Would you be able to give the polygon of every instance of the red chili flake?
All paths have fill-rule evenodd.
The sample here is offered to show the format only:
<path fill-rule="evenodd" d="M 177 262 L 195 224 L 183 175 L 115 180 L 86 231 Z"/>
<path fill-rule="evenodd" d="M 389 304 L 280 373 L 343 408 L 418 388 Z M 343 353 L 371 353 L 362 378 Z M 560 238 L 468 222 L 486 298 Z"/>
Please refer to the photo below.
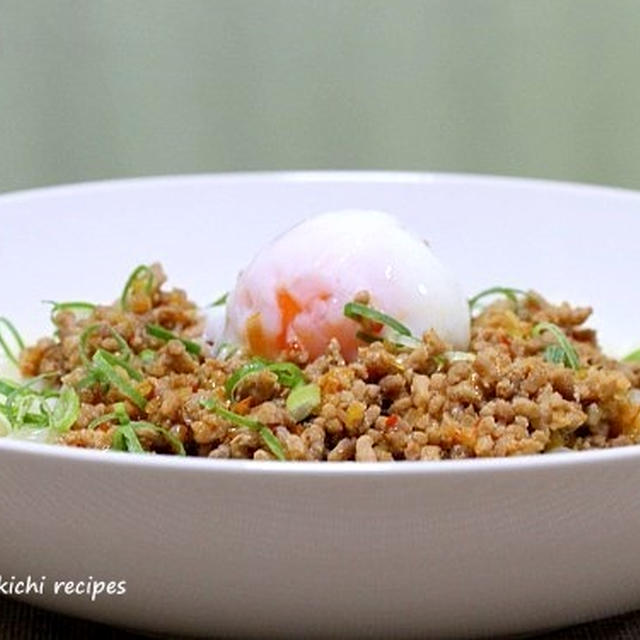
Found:
<path fill-rule="evenodd" d="M 377 334 L 381 332 L 385 326 L 381 323 L 373 321 L 372 323 L 371 321 L 371 329 L 373 333 Z"/>
<path fill-rule="evenodd" d="M 397 424 L 399 420 L 398 416 L 394 414 L 393 414 L 388 417 L 387 417 L 385 425 L 388 428 L 392 428 L 397 425 Z"/>
<path fill-rule="evenodd" d="M 501 335 L 500 338 L 500 342 L 508 347 L 512 346 L 511 345 L 511 341 L 507 336 Z"/>
<path fill-rule="evenodd" d="M 234 412 L 240 415 L 248 415 L 251 407 L 251 397 L 247 397 L 242 400 L 233 404 L 232 408 L 233 412 Z"/>

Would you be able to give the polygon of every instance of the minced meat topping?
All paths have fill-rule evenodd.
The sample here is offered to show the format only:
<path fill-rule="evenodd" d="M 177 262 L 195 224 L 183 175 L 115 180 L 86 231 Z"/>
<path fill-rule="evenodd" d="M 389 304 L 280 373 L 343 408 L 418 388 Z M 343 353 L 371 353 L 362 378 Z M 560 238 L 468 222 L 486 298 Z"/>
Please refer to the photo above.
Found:
<path fill-rule="evenodd" d="M 154 264 L 150 281 L 139 280 L 128 293 L 127 305 L 98 306 L 85 317 L 63 308 L 54 314 L 56 338 L 44 338 L 22 352 L 20 366 L 25 377 L 50 373 L 50 384 L 74 388 L 80 401 L 77 416 L 70 428 L 59 435 L 59 442 L 70 446 L 103 449 L 112 448 L 123 410 L 136 427 L 136 436 L 143 450 L 159 453 L 176 453 L 176 441 L 187 455 L 217 458 L 275 459 L 278 449 L 286 460 L 343 461 L 439 460 L 543 453 L 564 448 L 583 450 L 632 444 L 640 441 L 640 405 L 634 402 L 634 388 L 640 384 L 640 366 L 609 359 L 598 347 L 595 332 L 583 326 L 592 310 L 551 304 L 533 292 L 516 300 L 500 299 L 482 310 L 473 318 L 469 354 L 457 354 L 432 331 L 427 331 L 415 348 L 379 341 L 361 347 L 354 362 L 344 362 L 337 340 L 332 342 L 322 356 L 310 362 L 303 352 L 288 355 L 303 372 L 305 383 L 317 385 L 321 402 L 296 423 L 286 402 L 291 389 L 274 370 L 262 366 L 244 375 L 229 395 L 227 381 L 253 358 L 241 349 L 223 357 L 203 341 L 204 323 L 196 305 L 180 290 L 165 290 L 162 269 Z M 551 332 L 533 332 L 534 326 L 551 322 L 561 330 L 579 357 L 580 366 L 575 369 L 547 355 L 556 338 Z M 114 355 L 113 369 L 128 386 L 109 384 L 109 379 L 90 377 L 96 351 Z M 262 432 L 211 408 L 213 404 L 267 430 Z M 149 324 L 171 332 L 162 338 L 149 331 Z M 125 342 L 128 367 L 117 364 Z M 202 348 L 189 348 L 196 341 Z"/>

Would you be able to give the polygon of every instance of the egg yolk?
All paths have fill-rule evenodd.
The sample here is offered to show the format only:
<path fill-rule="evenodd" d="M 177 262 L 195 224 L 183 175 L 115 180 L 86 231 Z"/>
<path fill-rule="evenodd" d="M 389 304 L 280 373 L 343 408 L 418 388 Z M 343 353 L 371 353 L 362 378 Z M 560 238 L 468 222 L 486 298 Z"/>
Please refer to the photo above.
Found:
<path fill-rule="evenodd" d="M 356 336 L 357 324 L 342 315 L 342 307 L 326 292 L 317 292 L 303 300 L 295 297 L 287 289 L 279 289 L 275 295 L 280 319 L 280 327 L 276 334 L 265 329 L 260 312 L 255 312 L 248 317 L 245 325 L 247 344 L 253 354 L 273 359 L 286 352 L 306 351 L 311 359 L 321 356 L 331 339 L 335 338 L 339 341 L 343 354 L 348 358 L 353 358 L 356 354 L 358 343 Z"/>

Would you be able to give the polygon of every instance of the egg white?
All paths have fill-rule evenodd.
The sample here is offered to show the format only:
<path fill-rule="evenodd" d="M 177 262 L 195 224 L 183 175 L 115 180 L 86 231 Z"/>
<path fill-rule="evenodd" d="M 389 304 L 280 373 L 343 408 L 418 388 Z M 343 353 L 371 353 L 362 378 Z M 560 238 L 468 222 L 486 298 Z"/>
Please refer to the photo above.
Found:
<path fill-rule="evenodd" d="M 237 285 L 228 300 L 224 333 L 225 340 L 247 345 L 247 321 L 252 315 L 259 314 L 264 334 L 272 339 L 283 331 L 282 311 L 278 303 L 278 292 L 284 291 L 304 308 L 297 325 L 313 326 L 323 338 L 310 351 L 317 351 L 318 345 L 327 341 L 327 327 L 344 326 L 354 332 L 353 322 L 343 317 L 343 307 L 360 291 L 369 291 L 371 306 L 392 316 L 406 325 L 416 337 L 431 328 L 456 349 L 464 350 L 468 347 L 470 320 L 467 302 L 455 278 L 435 256 L 426 242 L 407 230 L 389 214 L 377 211 L 347 210 L 322 214 L 306 220 L 280 236 L 260 251 L 238 278 Z"/>

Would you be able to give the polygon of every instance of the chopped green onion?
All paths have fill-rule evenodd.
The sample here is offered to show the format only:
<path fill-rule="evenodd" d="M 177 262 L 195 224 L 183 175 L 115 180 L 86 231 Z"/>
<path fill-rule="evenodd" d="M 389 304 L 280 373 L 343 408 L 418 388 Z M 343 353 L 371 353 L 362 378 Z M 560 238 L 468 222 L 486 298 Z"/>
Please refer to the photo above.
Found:
<path fill-rule="evenodd" d="M 75 384 L 75 388 L 79 391 L 98 383 L 103 381 L 103 379 L 98 371 L 92 369 L 87 375 L 82 378 L 79 382 Z M 88 365 L 91 366 L 91 364 Z"/>
<path fill-rule="evenodd" d="M 230 375 L 225 384 L 225 390 L 230 398 L 234 398 L 236 388 L 243 378 L 251 374 L 263 370 L 271 371 L 276 374 L 279 383 L 284 386 L 290 388 L 294 388 L 304 383 L 304 375 L 301 369 L 297 365 L 287 362 L 280 362 L 270 363 L 266 360 L 261 358 L 255 358 L 240 367 Z"/>
<path fill-rule="evenodd" d="M 87 342 L 90 335 L 97 329 L 103 325 L 100 324 L 92 324 L 85 328 L 80 335 L 79 342 L 79 354 L 81 359 L 86 367 L 89 367 L 90 361 L 87 349 Z"/>
<path fill-rule="evenodd" d="M 384 337 L 372 335 L 362 331 L 359 331 L 355 334 L 357 338 L 369 344 L 382 341 L 401 347 L 406 347 L 414 349 L 421 345 L 422 341 L 412 336 L 409 336 L 393 332 L 389 335 Z"/>
<path fill-rule="evenodd" d="M 400 335 L 411 336 L 411 332 L 408 327 L 392 317 L 361 303 L 353 302 L 349 302 L 344 307 L 343 313 L 347 317 L 359 321 L 362 317 L 372 321 L 389 327 Z"/>
<path fill-rule="evenodd" d="M 15 384 L 11 392 L 7 396 L 8 402 L 17 397 L 26 393 L 39 396 L 52 397 L 58 395 L 58 392 L 52 390 L 34 391 L 33 387 L 38 384 L 47 379 L 58 375 L 59 372 L 47 372 L 31 378 L 21 384 Z"/>
<path fill-rule="evenodd" d="M 139 353 L 138 356 L 143 363 L 147 365 L 154 361 L 156 354 L 155 350 L 149 349 L 145 349 Z"/>
<path fill-rule="evenodd" d="M 227 360 L 239 350 L 238 346 L 228 342 L 220 342 L 216 347 L 213 353 L 213 357 L 220 360 Z"/>
<path fill-rule="evenodd" d="M 76 392 L 72 387 L 67 386 L 63 386 L 58 399 L 51 414 L 50 427 L 57 432 L 64 432 L 68 431 L 78 418 L 80 401 Z"/>
<path fill-rule="evenodd" d="M 130 418 L 126 410 L 125 404 L 122 402 L 118 402 L 113 405 L 114 409 L 114 414 L 120 423 L 121 424 L 126 424 L 130 422 Z"/>
<path fill-rule="evenodd" d="M 80 335 L 79 344 L 79 355 L 85 367 L 89 368 L 90 366 L 87 344 L 90 335 L 98 329 L 102 327 L 106 328 L 117 342 L 124 359 L 128 361 L 133 354 L 126 340 L 112 327 L 105 323 L 96 323 L 86 327 Z"/>
<path fill-rule="evenodd" d="M 562 350 L 563 354 L 562 362 L 568 367 L 577 371 L 580 367 L 579 357 L 575 349 L 563 331 L 555 324 L 547 322 L 543 322 L 534 326 L 532 330 L 532 335 L 537 336 L 546 331 L 552 334 L 556 341 L 558 347 Z M 552 354 L 547 354 L 553 357 L 557 357 L 555 350 Z"/>
<path fill-rule="evenodd" d="M 53 437 L 51 430 L 48 427 L 39 425 L 29 425 L 25 423 L 24 425 L 12 430 L 6 434 L 7 437 L 12 439 L 37 443 L 51 443 L 55 442 L 57 438 Z"/>
<path fill-rule="evenodd" d="M 432 357 L 437 367 L 437 370 L 440 371 L 447 363 L 447 359 L 444 354 L 438 354 Z"/>
<path fill-rule="evenodd" d="M 57 302 L 49 300 L 44 300 L 41 302 L 52 305 L 50 314 L 51 318 L 51 321 L 55 323 L 55 315 L 60 311 L 69 310 L 75 313 L 76 311 L 89 312 L 89 314 L 95 310 L 96 305 L 92 303 L 81 301 L 61 302 Z"/>
<path fill-rule="evenodd" d="M 143 375 L 128 362 L 100 348 L 97 350 L 106 361 L 113 366 L 118 366 L 124 369 L 129 375 L 133 379 L 137 381 L 143 381 Z"/>
<path fill-rule="evenodd" d="M 7 396 L 17 389 L 18 389 L 19 385 L 13 381 L 2 379 L 0 379 L 0 394 Z"/>
<path fill-rule="evenodd" d="M 104 414 L 95 418 L 87 425 L 87 429 L 92 430 L 105 423 L 117 420 L 118 416 L 113 412 L 109 412 L 111 413 Z"/>
<path fill-rule="evenodd" d="M 552 344 L 547 346 L 544 352 L 544 359 L 549 362 L 557 364 L 564 364 L 565 356 L 564 350 L 560 346 L 556 344 Z"/>
<path fill-rule="evenodd" d="M 251 429 L 257 431 L 264 425 L 258 421 L 235 413 L 223 407 L 215 400 L 211 399 L 207 400 L 201 400 L 201 405 L 219 415 L 233 424 Z"/>
<path fill-rule="evenodd" d="M 517 302 L 517 295 L 527 295 L 527 291 L 515 288 L 496 286 L 498 287 L 492 287 L 482 291 L 468 300 L 469 310 L 472 311 L 477 304 L 482 298 L 493 295 L 501 294 L 513 302 Z"/>
<path fill-rule="evenodd" d="M 215 307 L 225 305 L 228 299 L 229 293 L 230 292 L 226 292 L 213 302 L 208 305 L 208 307 Z"/>
<path fill-rule="evenodd" d="M 622 360 L 624 362 L 632 363 L 636 362 L 640 362 L 640 349 L 638 349 L 634 351 L 625 356 Z"/>
<path fill-rule="evenodd" d="M 179 340 L 185 347 L 188 352 L 195 355 L 199 355 L 201 351 L 201 346 L 195 342 L 190 340 L 181 338 L 174 333 L 158 325 L 152 324 L 146 324 L 146 330 L 149 335 L 158 339 L 166 341 L 173 340 Z"/>
<path fill-rule="evenodd" d="M 356 332 L 356 337 L 360 340 L 369 344 L 382 341 L 382 338 L 377 336 L 372 335 L 360 330 Z"/>
<path fill-rule="evenodd" d="M 284 451 L 280 442 L 270 429 L 263 425 L 259 430 L 259 433 L 266 445 L 279 461 L 287 460 Z"/>
<path fill-rule="evenodd" d="M 63 387 L 60 392 L 48 389 L 37 390 L 32 387 L 53 375 L 58 375 L 56 371 L 34 377 L 21 384 L 2 382 L 0 393 L 6 396 L 6 402 L 0 405 L 0 412 L 9 424 L 13 433 L 23 428 L 39 427 L 54 432 L 59 432 L 68 430 L 76 420 L 79 412 L 79 401 L 74 390 L 69 387 Z"/>
<path fill-rule="evenodd" d="M 267 365 L 266 361 L 260 358 L 256 358 L 246 363 L 237 369 L 230 375 L 225 383 L 225 391 L 230 398 L 234 398 L 235 389 L 243 378 L 250 374 L 264 369 Z"/>
<path fill-rule="evenodd" d="M 304 383 L 304 374 L 298 366 L 289 362 L 275 362 L 277 363 L 268 364 L 266 368 L 277 375 L 279 383 L 288 388 L 294 388 Z"/>
<path fill-rule="evenodd" d="M 345 304 L 344 311 L 344 315 L 359 322 L 364 318 L 386 326 L 392 331 L 388 335 L 382 336 L 373 335 L 364 331 L 358 331 L 355 336 L 362 341 L 370 344 L 377 341 L 385 341 L 394 345 L 414 349 L 423 343 L 419 339 L 413 336 L 408 328 L 397 320 L 364 304 L 353 302 Z"/>
<path fill-rule="evenodd" d="M 408 336 L 400 334 L 393 332 L 387 339 L 387 341 L 392 343 L 397 346 L 408 347 L 406 348 L 414 349 L 423 344 L 421 340 L 412 336 Z"/>
<path fill-rule="evenodd" d="M 0 317 L 0 346 L 9 360 L 17 366 L 20 354 L 25 347 L 23 339 L 13 324 L 6 317 Z M 3 336 L 2 327 L 5 327 L 10 334 L 14 343 L 17 348 L 17 354 L 11 349 L 7 343 L 6 338 Z"/>
<path fill-rule="evenodd" d="M 132 386 L 129 382 L 118 373 L 104 356 L 100 349 L 94 355 L 92 359 L 95 369 L 105 381 L 117 388 L 122 394 L 130 399 L 139 409 L 143 410 L 146 404 L 146 400 L 139 391 Z"/>
<path fill-rule="evenodd" d="M 8 435 L 13 431 L 12 426 L 6 415 L 4 411 L 4 406 L 0 403 L 0 437 L 4 437 Z"/>
<path fill-rule="evenodd" d="M 104 423 L 112 421 L 117 421 L 121 424 L 128 424 L 130 420 L 123 402 L 114 403 L 114 411 L 95 418 L 88 424 L 87 429 L 94 429 Z"/>
<path fill-rule="evenodd" d="M 167 429 L 146 421 L 139 421 L 131 422 L 123 402 L 114 403 L 114 411 L 95 419 L 89 424 L 88 428 L 94 428 L 99 425 L 112 420 L 118 420 L 120 425 L 113 436 L 112 443 L 112 449 L 134 452 L 145 452 L 140 443 L 137 433 L 137 429 L 149 429 L 161 434 L 166 440 L 176 454 L 184 456 L 186 453 L 182 442 L 173 434 Z"/>
<path fill-rule="evenodd" d="M 448 363 L 464 361 L 472 362 L 476 359 L 476 355 L 474 353 L 459 351 L 447 351 L 432 357 L 437 366 L 437 369 L 440 370 Z"/>
<path fill-rule="evenodd" d="M 132 272 L 127 281 L 121 295 L 120 302 L 121 308 L 126 311 L 128 308 L 128 296 L 137 279 L 138 281 L 146 277 L 145 288 L 146 293 L 151 294 L 153 287 L 154 276 L 150 267 L 146 265 L 140 265 Z"/>
<path fill-rule="evenodd" d="M 44 427 L 49 427 L 51 423 L 51 410 L 46 401 L 47 399 L 34 393 L 32 394 L 25 394 L 18 397 L 12 403 L 5 406 L 6 411 L 6 415 L 9 419 L 14 429 L 27 425 L 34 425 Z"/>
<path fill-rule="evenodd" d="M 49 418 L 44 409 L 44 399 L 35 393 L 21 393 L 21 394 L 2 405 L 0 410 L 7 420 L 12 429 L 16 429 L 26 424 L 32 425 L 45 426 L 49 423 Z"/>
<path fill-rule="evenodd" d="M 111 448 L 113 450 L 140 453 L 145 453 L 145 452 L 131 423 L 127 423 L 119 426 L 113 434 Z"/>
<path fill-rule="evenodd" d="M 202 399 L 201 404 L 208 410 L 212 411 L 236 426 L 244 427 L 258 432 L 267 446 L 276 457 L 280 460 L 286 460 L 285 455 L 281 444 L 268 427 L 256 420 L 242 416 L 222 407 L 217 401 L 212 399 L 208 400 Z"/>
<path fill-rule="evenodd" d="M 472 362 L 476 359 L 476 355 L 473 353 L 461 351 L 448 351 L 441 354 L 450 362 L 456 362 L 465 361 Z"/>
<path fill-rule="evenodd" d="M 135 430 L 140 429 L 150 429 L 162 435 L 176 454 L 184 457 L 186 454 L 183 444 L 179 439 L 166 428 L 144 421 L 137 421 L 129 423 Z"/>
<path fill-rule="evenodd" d="M 319 385 L 312 383 L 297 386 L 291 390 L 286 401 L 286 407 L 295 422 L 300 422 L 306 418 L 320 405 L 321 399 L 321 394 Z"/>

